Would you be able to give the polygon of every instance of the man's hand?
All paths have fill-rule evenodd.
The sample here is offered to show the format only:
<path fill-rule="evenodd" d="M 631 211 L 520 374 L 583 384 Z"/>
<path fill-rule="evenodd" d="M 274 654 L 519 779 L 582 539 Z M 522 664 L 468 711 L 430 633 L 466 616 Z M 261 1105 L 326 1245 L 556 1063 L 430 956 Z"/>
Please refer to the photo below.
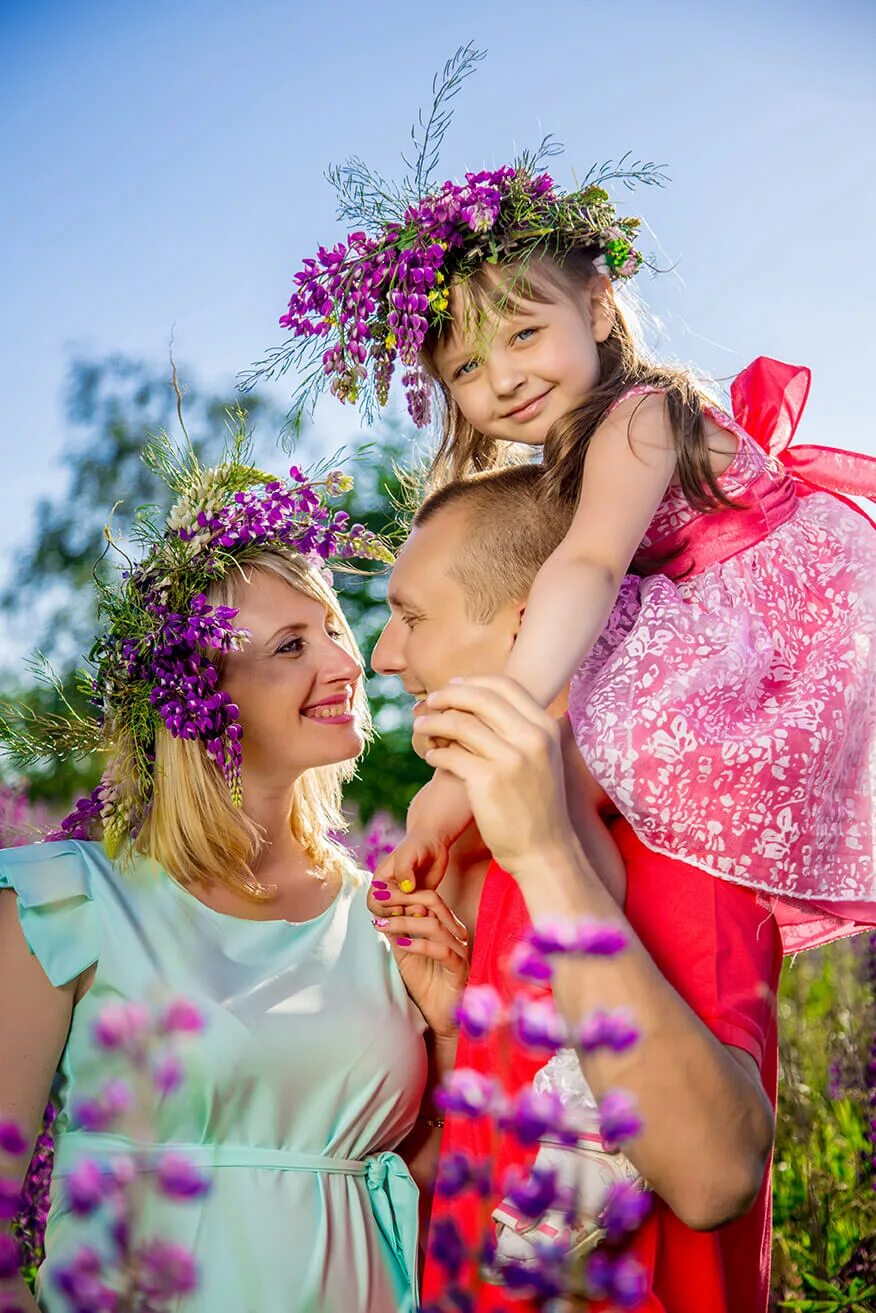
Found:
<path fill-rule="evenodd" d="M 465 785 L 478 829 L 497 862 L 518 878 L 538 869 L 558 847 L 577 847 L 566 804 L 558 724 L 518 684 L 505 676 L 476 676 L 453 682 L 428 696 L 425 713 L 418 717 L 418 732 L 447 741 L 447 746 L 431 748 L 426 755 L 428 763 L 451 774 Z"/>

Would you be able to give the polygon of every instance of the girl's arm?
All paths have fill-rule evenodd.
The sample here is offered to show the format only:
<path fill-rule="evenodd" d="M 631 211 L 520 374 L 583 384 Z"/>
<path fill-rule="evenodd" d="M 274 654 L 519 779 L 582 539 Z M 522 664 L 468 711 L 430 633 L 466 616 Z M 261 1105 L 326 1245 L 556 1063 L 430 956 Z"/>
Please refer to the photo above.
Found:
<path fill-rule="evenodd" d="M 544 708 L 555 698 L 590 651 L 606 623 L 625 574 L 673 477 L 676 455 L 663 394 L 650 394 L 623 401 L 595 431 L 587 452 L 578 506 L 566 537 L 538 572 L 527 602 L 523 625 L 503 673 L 517 680 Z"/>
<path fill-rule="evenodd" d="M 0 1152 L 0 1177 L 23 1181 L 54 1077 L 68 1034 L 78 985 L 77 979 L 57 989 L 50 983 L 36 957 L 30 953 L 19 923 L 15 893 L 7 890 L 0 892 L 0 1119 L 15 1121 L 23 1133 L 29 1149 L 17 1158 Z M 36 1304 L 21 1278 L 0 1283 L 0 1295 L 7 1296 L 5 1301 L 27 1313 L 38 1313 Z M 0 1223 L 8 1232 L 9 1221 Z"/>

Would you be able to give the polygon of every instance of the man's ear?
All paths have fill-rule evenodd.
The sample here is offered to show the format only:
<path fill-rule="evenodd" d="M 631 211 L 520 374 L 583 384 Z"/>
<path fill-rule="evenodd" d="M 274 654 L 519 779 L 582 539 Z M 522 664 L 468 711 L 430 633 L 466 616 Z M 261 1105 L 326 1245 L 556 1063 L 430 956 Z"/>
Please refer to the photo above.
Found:
<path fill-rule="evenodd" d="M 596 342 L 603 342 L 607 340 L 615 323 L 617 308 L 610 279 L 603 275 L 597 275 L 590 285 L 590 313 L 591 331 Z"/>

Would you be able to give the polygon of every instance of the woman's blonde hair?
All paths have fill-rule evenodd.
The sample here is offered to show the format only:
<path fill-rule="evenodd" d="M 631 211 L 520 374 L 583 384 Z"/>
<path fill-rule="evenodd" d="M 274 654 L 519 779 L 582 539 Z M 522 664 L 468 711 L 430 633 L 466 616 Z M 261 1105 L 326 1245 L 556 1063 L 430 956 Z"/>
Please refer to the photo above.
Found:
<path fill-rule="evenodd" d="M 622 307 L 616 303 L 611 330 L 606 340 L 597 344 L 600 369 L 599 380 L 582 405 L 553 425 L 544 444 L 544 496 L 556 497 L 575 507 L 580 490 L 587 445 L 613 403 L 633 386 L 646 385 L 659 389 L 664 395 L 677 455 L 677 472 L 682 491 L 693 507 L 706 510 L 719 505 L 734 505 L 719 486 L 710 464 L 704 409 L 714 402 L 704 383 L 688 369 L 650 361 Z M 582 247 L 532 260 L 526 268 L 484 265 L 452 290 L 457 297 L 458 315 L 465 325 L 517 312 L 520 298 L 538 302 L 553 300 L 559 290 L 565 293 L 588 288 L 599 275 L 594 262 L 599 250 Z M 442 403 L 442 434 L 426 478 L 430 490 L 479 472 L 512 464 L 520 458 L 508 444 L 481 434 L 465 418 L 435 365 L 434 353 L 439 337 L 434 330 L 427 338 L 421 360 L 437 385 Z M 453 333 L 457 323 L 443 329 Z"/>
<path fill-rule="evenodd" d="M 272 891 L 259 883 L 252 870 L 265 838 L 243 808 L 236 807 L 220 770 L 207 756 L 201 742 L 174 737 L 162 726 L 156 735 L 153 799 L 132 847 L 135 853 L 149 857 L 183 883 L 221 883 L 251 898 L 264 900 Z M 356 774 L 356 760 L 307 769 L 294 783 L 289 823 L 294 836 L 316 868 L 356 871 L 347 849 L 331 836 L 347 828 L 341 809 L 343 783 Z M 344 646 L 355 659 L 361 661 L 356 641 L 332 588 L 302 555 L 268 548 L 234 572 L 215 582 L 206 594 L 211 605 L 233 606 L 237 589 L 258 571 L 275 575 L 297 591 L 322 603 L 343 637 Z M 371 721 L 362 681 L 357 682 L 352 709 L 367 741 L 371 734 Z M 115 786 L 124 791 L 126 783 L 126 744 L 119 744 L 111 774 Z M 209 654 L 222 679 L 222 653 Z"/>

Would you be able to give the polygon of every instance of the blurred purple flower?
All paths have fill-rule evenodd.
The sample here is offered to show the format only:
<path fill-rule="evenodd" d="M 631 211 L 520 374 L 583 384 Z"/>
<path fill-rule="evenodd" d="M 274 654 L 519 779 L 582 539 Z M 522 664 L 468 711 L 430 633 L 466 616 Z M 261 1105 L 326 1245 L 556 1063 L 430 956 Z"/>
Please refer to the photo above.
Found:
<path fill-rule="evenodd" d="M 13 1237 L 7 1234 L 0 1234 L 0 1280 L 7 1280 L 16 1276 L 19 1272 L 20 1262 L 19 1246 Z"/>
<path fill-rule="evenodd" d="M 548 984 L 552 978 L 553 972 L 551 965 L 540 952 L 527 943 L 521 942 L 514 946 L 508 958 L 508 968 L 512 975 L 523 982 L 542 985 Z"/>
<path fill-rule="evenodd" d="M 165 1007 L 159 1018 L 158 1031 L 167 1034 L 199 1034 L 204 1030 L 205 1022 L 201 1010 L 192 1002 L 185 998 L 177 998 Z"/>
<path fill-rule="evenodd" d="M 575 1036 L 575 1042 L 583 1051 L 589 1053 L 601 1048 L 608 1048 L 618 1053 L 626 1051 L 638 1041 L 640 1033 L 625 1010 L 617 1010 L 609 1012 L 598 1009 L 590 1013 L 580 1026 Z"/>
<path fill-rule="evenodd" d="M 435 1093 L 435 1101 L 438 1106 L 448 1111 L 475 1118 L 486 1114 L 494 1107 L 501 1091 L 495 1078 L 487 1077 L 472 1069 L 462 1068 L 449 1073 Z"/>
<path fill-rule="evenodd" d="M 608 1243 L 616 1244 L 626 1239 L 628 1235 L 638 1229 L 650 1210 L 652 1202 L 651 1194 L 639 1186 L 626 1182 L 617 1182 L 608 1189 L 602 1215 L 602 1223 L 606 1230 Z"/>
<path fill-rule="evenodd" d="M 161 1191 L 168 1197 L 185 1200 L 197 1198 L 206 1194 L 210 1187 L 210 1181 L 185 1155 L 171 1151 L 162 1155 L 158 1168 L 158 1184 Z"/>
<path fill-rule="evenodd" d="M 595 956 L 615 956 L 626 948 L 628 941 L 627 933 L 619 926 L 610 922 L 585 922 L 578 924 L 574 952 Z"/>
<path fill-rule="evenodd" d="M 184 1068 L 180 1059 L 174 1054 L 166 1054 L 153 1066 L 152 1077 L 154 1087 L 159 1094 L 166 1096 L 175 1092 L 182 1084 L 184 1077 Z"/>
<path fill-rule="evenodd" d="M 71 1313 L 110 1313 L 117 1308 L 118 1296 L 101 1281 L 102 1261 L 97 1251 L 88 1246 L 82 1246 L 66 1265 L 55 1271 L 54 1282 L 67 1298 Z"/>
<path fill-rule="evenodd" d="M 429 1251 L 432 1258 L 453 1278 L 457 1276 L 466 1255 L 466 1248 L 458 1226 L 453 1218 L 438 1218 L 429 1229 Z"/>
<path fill-rule="evenodd" d="M 17 1123 L 10 1120 L 1 1120 L 0 1125 L 0 1151 L 14 1157 L 18 1157 L 24 1155 L 29 1147 L 26 1139 Z"/>
<path fill-rule="evenodd" d="M 555 1091 L 536 1092 L 530 1086 L 519 1091 L 508 1107 L 499 1117 L 499 1126 L 511 1132 L 523 1146 L 534 1144 L 545 1135 L 549 1134 L 563 1140 L 568 1139 L 570 1133 L 566 1123 L 565 1107 L 561 1098 Z"/>
<path fill-rule="evenodd" d="M 608 1091 L 599 1103 L 600 1121 L 600 1132 L 608 1147 L 614 1149 L 618 1148 L 637 1135 L 643 1129 L 633 1097 L 621 1089 L 613 1089 Z"/>
<path fill-rule="evenodd" d="M 158 1239 L 146 1243 L 136 1253 L 142 1291 L 150 1300 L 166 1300 L 192 1292 L 197 1284 L 197 1266 L 195 1258 L 191 1251 L 176 1242 Z"/>
<path fill-rule="evenodd" d="M 120 1078 L 112 1078 L 106 1082 L 95 1098 L 83 1098 L 73 1102 L 71 1113 L 73 1122 L 85 1130 L 96 1133 L 102 1132 L 110 1128 L 120 1116 L 131 1108 L 133 1101 L 133 1092 L 127 1082 Z"/>
<path fill-rule="evenodd" d="M 568 1029 L 565 1022 L 556 1009 L 551 999 L 539 999 L 531 1000 L 519 996 L 512 1006 L 510 1019 L 513 1032 L 517 1040 L 525 1047 L 553 1053 L 568 1043 Z"/>
<path fill-rule="evenodd" d="M 503 1006 L 498 992 L 490 984 L 481 986 L 469 986 L 465 991 L 461 1002 L 456 1009 L 456 1017 L 461 1027 L 471 1038 L 478 1040 L 495 1030 L 503 1018 Z"/>
<path fill-rule="evenodd" d="M 505 1195 L 526 1218 L 534 1220 L 553 1207 L 566 1194 L 558 1183 L 556 1170 L 534 1167 L 529 1175 L 525 1176 L 518 1167 L 510 1169 L 505 1181 L 503 1189 Z"/>
<path fill-rule="evenodd" d="M 77 1165 L 66 1177 L 63 1184 L 65 1197 L 69 1206 L 74 1213 L 80 1216 L 90 1215 L 100 1206 L 112 1185 L 112 1180 L 97 1162 L 87 1158 Z"/>
<path fill-rule="evenodd" d="M 601 1297 L 609 1300 L 622 1309 L 633 1309 L 642 1303 L 647 1292 L 647 1275 L 643 1267 L 635 1260 L 625 1256 L 617 1256 L 600 1249 L 591 1256 L 587 1268 L 587 1276 L 596 1293 Z"/>
<path fill-rule="evenodd" d="M 93 1031 L 96 1042 L 102 1047 L 108 1050 L 123 1050 L 130 1053 L 138 1049 L 148 1027 L 150 1019 L 148 1009 L 143 1005 L 132 1002 L 111 1003 L 104 1006 L 94 1024 Z"/>
<path fill-rule="evenodd" d="M 21 1187 L 18 1181 L 7 1178 L 0 1178 L 0 1219 L 8 1220 L 17 1217 L 22 1208 L 23 1200 Z"/>

